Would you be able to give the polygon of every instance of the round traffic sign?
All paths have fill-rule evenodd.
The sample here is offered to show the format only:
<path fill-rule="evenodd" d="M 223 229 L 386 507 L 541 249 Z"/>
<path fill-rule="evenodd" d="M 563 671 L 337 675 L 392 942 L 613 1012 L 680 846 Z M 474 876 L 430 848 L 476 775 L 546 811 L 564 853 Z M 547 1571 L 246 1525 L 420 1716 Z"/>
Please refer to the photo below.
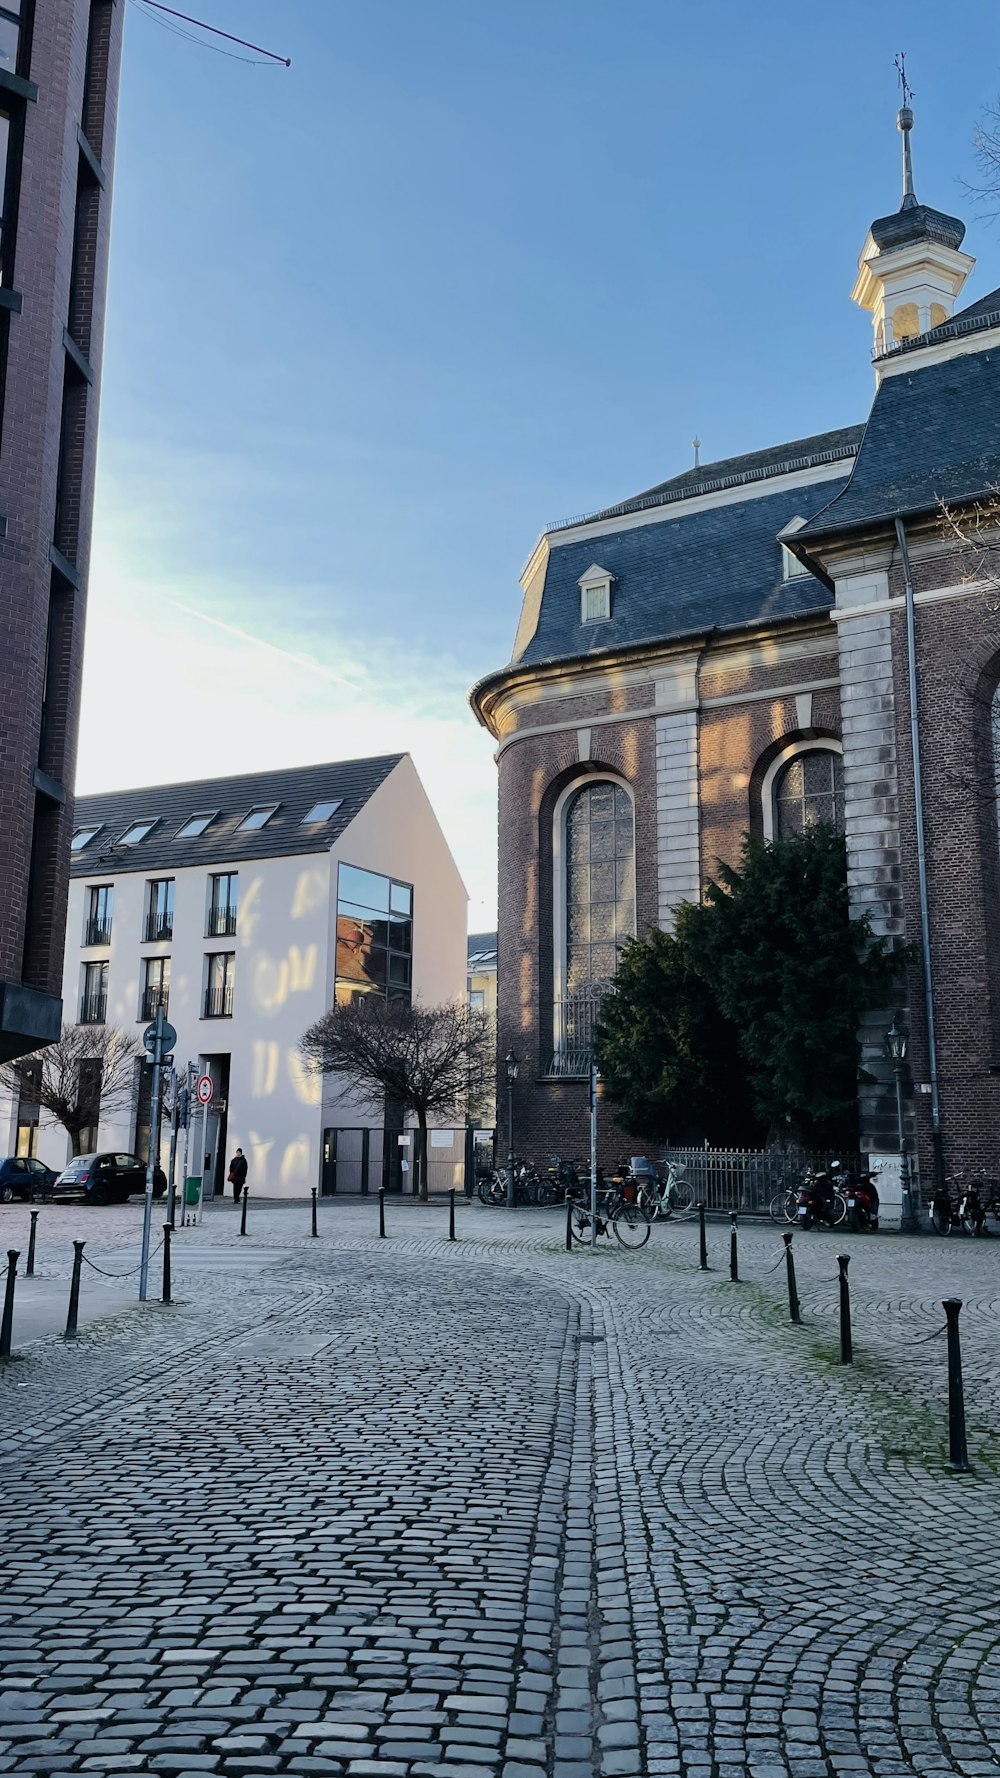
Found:
<path fill-rule="evenodd" d="M 214 1089 L 212 1079 L 209 1075 L 204 1075 L 199 1078 L 196 1088 L 196 1095 L 200 1104 L 206 1105 L 212 1100 Z"/>
<path fill-rule="evenodd" d="M 164 1020 L 160 1034 L 162 1041 L 162 1053 L 166 1054 L 175 1046 L 177 1038 L 176 1030 L 170 1023 Z M 157 1030 L 156 1023 L 152 1022 L 146 1028 L 143 1033 L 142 1041 L 145 1048 L 150 1054 L 155 1054 L 157 1042 Z"/>

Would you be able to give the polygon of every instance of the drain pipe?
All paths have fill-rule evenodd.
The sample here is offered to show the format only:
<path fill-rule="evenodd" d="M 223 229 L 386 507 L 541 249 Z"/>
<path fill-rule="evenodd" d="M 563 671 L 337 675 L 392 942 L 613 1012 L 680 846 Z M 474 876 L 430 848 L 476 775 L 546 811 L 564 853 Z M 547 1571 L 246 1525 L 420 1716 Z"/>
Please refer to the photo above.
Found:
<path fill-rule="evenodd" d="M 916 827 L 919 902 L 924 995 L 929 1057 L 933 1159 L 935 1188 L 943 1186 L 944 1172 L 931 953 L 918 703 L 918 687 L 915 642 L 915 607 L 909 553 L 903 519 L 896 516 L 895 528 L 904 576 L 911 741 Z"/>

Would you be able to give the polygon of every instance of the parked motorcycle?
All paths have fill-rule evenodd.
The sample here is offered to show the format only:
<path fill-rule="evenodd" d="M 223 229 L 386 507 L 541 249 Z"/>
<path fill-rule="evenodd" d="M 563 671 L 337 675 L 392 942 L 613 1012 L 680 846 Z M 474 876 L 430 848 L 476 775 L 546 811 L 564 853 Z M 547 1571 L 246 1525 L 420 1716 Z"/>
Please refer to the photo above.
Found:
<path fill-rule="evenodd" d="M 881 1167 L 877 1166 L 848 1182 L 845 1189 L 849 1222 L 853 1232 L 876 1232 L 879 1227 L 880 1203 L 876 1180 Z"/>
<path fill-rule="evenodd" d="M 807 1230 L 819 1223 L 833 1228 L 843 1223 L 847 1215 L 847 1201 L 839 1187 L 839 1164 L 835 1162 L 825 1171 L 806 1171 L 799 1185 L 796 1220 L 799 1229 Z"/>

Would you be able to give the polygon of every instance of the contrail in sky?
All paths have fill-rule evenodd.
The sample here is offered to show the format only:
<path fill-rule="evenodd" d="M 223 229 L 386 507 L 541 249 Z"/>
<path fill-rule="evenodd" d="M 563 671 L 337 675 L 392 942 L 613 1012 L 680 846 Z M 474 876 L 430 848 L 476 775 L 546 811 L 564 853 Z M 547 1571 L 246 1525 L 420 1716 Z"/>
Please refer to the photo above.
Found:
<path fill-rule="evenodd" d="M 361 689 L 357 681 L 353 681 L 312 659 L 268 641 L 167 595 L 163 595 L 164 602 L 178 610 L 243 641 L 261 650 L 275 654 L 301 668 L 352 691 Z"/>

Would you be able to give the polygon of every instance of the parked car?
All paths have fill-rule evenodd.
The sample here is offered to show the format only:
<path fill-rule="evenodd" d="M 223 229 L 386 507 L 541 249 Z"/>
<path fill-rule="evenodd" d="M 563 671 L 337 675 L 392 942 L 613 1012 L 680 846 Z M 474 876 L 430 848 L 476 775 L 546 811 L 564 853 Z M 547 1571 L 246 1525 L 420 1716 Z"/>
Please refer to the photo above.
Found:
<path fill-rule="evenodd" d="M 54 1199 L 74 1197 L 93 1203 L 124 1203 L 132 1194 L 145 1192 L 146 1164 L 137 1156 L 124 1153 L 106 1153 L 75 1157 L 57 1178 L 53 1187 Z M 154 1183 L 154 1197 L 162 1197 L 166 1190 L 166 1178 L 157 1167 Z"/>
<path fill-rule="evenodd" d="M 9 1203 L 15 1200 L 29 1201 L 36 1197 L 48 1195 L 57 1177 L 57 1173 L 33 1157 L 9 1157 L 0 1163 L 0 1202 Z"/>

